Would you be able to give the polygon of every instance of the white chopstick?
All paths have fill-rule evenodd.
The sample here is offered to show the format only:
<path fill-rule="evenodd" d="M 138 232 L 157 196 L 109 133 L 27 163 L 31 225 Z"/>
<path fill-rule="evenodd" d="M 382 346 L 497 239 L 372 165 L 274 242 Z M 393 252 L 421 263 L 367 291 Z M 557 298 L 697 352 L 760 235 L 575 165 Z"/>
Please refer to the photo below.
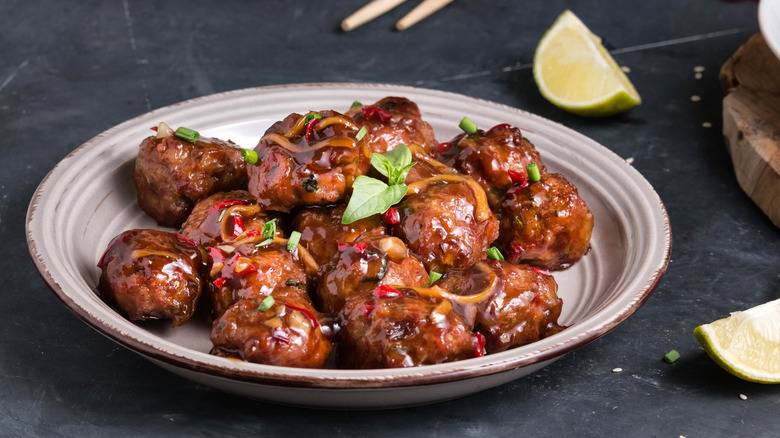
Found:
<path fill-rule="evenodd" d="M 396 29 L 400 31 L 407 29 L 453 1 L 454 0 L 425 0 L 416 7 L 400 20 L 396 24 Z"/>
<path fill-rule="evenodd" d="M 385 13 L 406 1 L 407 0 L 373 0 L 358 10 L 342 21 L 341 28 L 345 31 L 349 31 Z"/>

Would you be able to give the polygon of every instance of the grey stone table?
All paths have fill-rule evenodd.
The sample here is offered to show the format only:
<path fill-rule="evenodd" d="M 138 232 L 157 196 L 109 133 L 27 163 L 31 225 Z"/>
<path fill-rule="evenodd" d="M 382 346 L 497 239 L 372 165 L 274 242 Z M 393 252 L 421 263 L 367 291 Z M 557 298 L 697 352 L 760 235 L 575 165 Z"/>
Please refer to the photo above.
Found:
<path fill-rule="evenodd" d="M 732 436 L 773 437 L 779 434 L 780 387 L 746 383 L 726 373 L 709 360 L 692 335 L 695 326 L 780 297 L 780 232 L 737 186 L 721 134 L 721 95 L 717 75 L 721 64 L 758 29 L 756 2 L 631 0 L 457 1 L 406 32 L 393 31 L 394 22 L 412 8 L 414 1 L 350 33 L 339 32 L 338 23 L 364 1 L 317 2 L 267 1 L 86 1 L 80 2 L 5 0 L 0 5 L 0 235 L 4 255 L 0 313 L 0 436 L 489 436 Z M 379 82 L 439 89 L 508 104 L 559 122 L 589 136 L 632 162 L 662 197 L 671 219 L 674 246 L 668 272 L 648 302 L 616 329 L 529 377 L 468 397 L 428 406 L 372 412 L 312 410 L 279 406 L 233 396 L 173 375 L 96 333 L 65 308 L 41 280 L 28 254 L 24 231 L 26 209 L 36 187 L 54 165 L 76 147 L 110 127 L 148 111 L 191 98 L 239 88 L 301 82 Z M 565 8 L 571 9 L 603 39 L 643 96 L 644 104 L 623 115 L 599 120 L 581 119 L 551 106 L 536 90 L 530 66 L 537 41 Z M 671 365 L 660 360 L 668 350 L 677 349 L 683 357 Z M 696 66 L 705 67 L 699 79 L 694 75 Z"/>

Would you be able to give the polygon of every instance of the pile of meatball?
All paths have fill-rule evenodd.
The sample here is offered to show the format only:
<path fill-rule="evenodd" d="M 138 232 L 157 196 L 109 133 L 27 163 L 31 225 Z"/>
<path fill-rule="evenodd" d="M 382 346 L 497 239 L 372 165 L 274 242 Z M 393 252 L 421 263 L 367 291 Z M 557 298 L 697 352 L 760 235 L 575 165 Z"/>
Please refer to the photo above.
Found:
<path fill-rule="evenodd" d="M 539 153 L 518 128 L 505 124 L 463 133 L 446 143 L 439 143 L 414 102 L 402 97 L 386 97 L 370 105 L 355 104 L 343 114 L 330 110 L 291 114 L 270 126 L 252 151 L 213 137 L 182 138 L 170 129 L 160 129 L 140 144 L 134 176 L 139 206 L 162 226 L 177 230 L 133 229 L 114 237 L 100 260 L 99 296 L 132 320 L 171 319 L 174 327 L 186 323 L 199 309 L 211 318 L 211 354 L 256 363 L 292 367 L 361 369 L 417 366 L 474 358 L 528 344 L 565 329 L 558 324 L 562 303 L 552 271 L 568 268 L 588 252 L 594 217 L 574 186 L 561 174 L 548 173 Z M 357 177 L 364 176 L 387 181 L 371 164 L 371 154 L 384 154 L 402 145 L 410 149 L 414 163 L 405 179 L 407 195 L 388 210 L 344 224 L 342 218 Z M 528 171 L 532 162 L 538 171 Z"/>

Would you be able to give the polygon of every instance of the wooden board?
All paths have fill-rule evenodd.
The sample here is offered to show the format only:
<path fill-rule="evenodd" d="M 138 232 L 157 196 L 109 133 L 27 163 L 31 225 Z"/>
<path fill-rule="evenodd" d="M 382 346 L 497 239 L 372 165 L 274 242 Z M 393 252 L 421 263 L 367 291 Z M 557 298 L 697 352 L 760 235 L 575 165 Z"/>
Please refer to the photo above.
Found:
<path fill-rule="evenodd" d="M 780 227 L 780 61 L 766 44 L 760 33 L 750 38 L 723 66 L 720 73 L 721 84 L 726 94 L 723 103 L 723 128 L 725 140 L 732 160 L 739 185 L 748 195 L 769 217 L 776 226 Z"/>

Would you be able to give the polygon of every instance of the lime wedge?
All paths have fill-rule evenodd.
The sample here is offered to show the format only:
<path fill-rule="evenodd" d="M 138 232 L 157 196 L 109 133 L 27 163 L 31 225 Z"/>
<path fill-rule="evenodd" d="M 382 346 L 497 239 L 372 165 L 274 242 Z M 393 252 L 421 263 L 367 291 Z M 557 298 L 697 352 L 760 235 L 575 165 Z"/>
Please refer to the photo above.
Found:
<path fill-rule="evenodd" d="M 710 357 L 725 370 L 744 380 L 762 383 L 780 383 L 780 299 L 740 312 L 735 312 L 729 317 L 696 327 L 693 332 Z"/>
<path fill-rule="evenodd" d="M 601 44 L 601 39 L 594 35 L 571 11 L 567 10 L 562 13 L 540 41 L 535 51 L 533 70 L 535 80 L 543 96 L 553 104 L 567 111 L 586 117 L 600 117 L 620 113 L 640 104 L 641 98 L 625 74 Z"/>

